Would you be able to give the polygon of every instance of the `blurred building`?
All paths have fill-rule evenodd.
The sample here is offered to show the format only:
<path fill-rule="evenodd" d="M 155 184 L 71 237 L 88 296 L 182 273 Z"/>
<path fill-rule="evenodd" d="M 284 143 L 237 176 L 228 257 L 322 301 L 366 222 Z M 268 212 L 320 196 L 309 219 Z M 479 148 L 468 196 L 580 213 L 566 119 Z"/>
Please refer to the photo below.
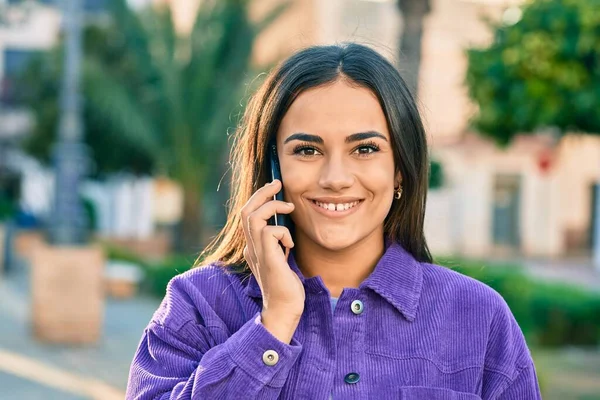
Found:
<path fill-rule="evenodd" d="M 464 48 L 485 45 L 493 38 L 484 18 L 510 23 L 519 19 L 518 0 L 431 0 L 431 12 L 426 19 L 422 47 L 422 62 L 420 71 L 419 100 L 428 133 L 432 156 L 443 163 L 446 179 L 445 188 L 430 191 L 426 222 L 426 233 L 433 251 L 437 254 L 457 253 L 472 256 L 488 256 L 494 254 L 522 254 L 528 256 L 556 256 L 570 254 L 590 256 L 593 226 L 595 219 L 593 211 L 593 189 L 600 176 L 600 139 L 590 136 L 568 136 L 558 143 L 553 142 L 551 133 L 518 138 L 512 146 L 503 150 L 469 130 L 469 118 L 476 110 L 469 100 L 464 82 L 467 65 Z M 259 64 L 270 63 L 308 45 L 350 40 L 370 44 L 396 63 L 402 19 L 395 0 L 328 0 L 295 0 L 289 11 L 260 37 L 256 45 L 254 59 Z M 281 0 L 256 0 L 252 14 L 258 18 Z"/>
<path fill-rule="evenodd" d="M 446 177 L 445 188 L 430 191 L 426 222 L 426 235 L 435 254 L 459 253 L 470 256 L 488 256 L 494 254 L 522 254 L 528 256 L 556 256 L 570 254 L 590 256 L 593 220 L 593 188 L 600 175 L 600 140 L 594 137 L 568 136 L 556 145 L 550 133 L 519 137 L 510 148 L 503 150 L 469 130 L 468 121 L 475 109 L 469 100 L 464 82 L 467 62 L 464 52 L 465 47 L 482 46 L 492 40 L 491 32 L 483 18 L 509 23 L 519 19 L 518 0 L 431 0 L 431 12 L 426 19 L 422 47 L 422 61 L 420 73 L 419 100 L 428 133 L 432 156 L 443 163 Z M 260 37 L 256 45 L 254 58 L 259 65 L 272 62 L 308 45 L 350 40 L 370 44 L 396 63 L 402 19 L 395 0 L 295 0 L 287 13 Z M 281 0 L 256 0 L 252 11 L 255 17 L 262 15 Z"/>
<path fill-rule="evenodd" d="M 49 49 L 56 44 L 60 25 L 59 14 L 55 8 L 45 3 L 30 5 L 26 7 L 15 7 L 12 1 L 5 1 L 2 5 L 2 20 L 0 24 L 0 140 L 6 140 L 17 137 L 28 130 L 32 122 L 29 113 L 18 104 L 18 94 L 15 90 L 14 82 L 18 75 L 25 67 L 33 55 L 40 51 Z"/>
<path fill-rule="evenodd" d="M 39 52 L 49 50 L 57 44 L 61 26 L 60 0 L 31 0 L 27 1 L 7 0 L 0 0 L 0 140 L 14 138 L 26 133 L 31 128 L 31 115 L 20 105 L 19 96 L 15 89 L 15 81 L 31 59 Z M 105 11 L 107 0 L 83 0 L 87 16 L 96 15 Z"/>
<path fill-rule="evenodd" d="M 32 113 L 24 106 L 21 96 L 15 89 L 15 83 L 19 76 L 38 53 L 50 50 L 58 44 L 61 27 L 61 0 L 42 0 L 30 1 L 0 0 L 0 173 L 3 167 L 17 174 L 20 178 L 20 190 L 19 209 L 43 220 L 50 212 L 54 186 L 54 172 L 20 152 L 17 145 L 20 139 L 30 131 L 34 122 Z M 82 187 L 82 195 L 95 204 L 94 222 L 97 234 L 104 237 L 145 239 L 154 234 L 154 222 L 164 223 L 154 216 L 153 200 L 165 201 L 161 199 L 170 191 L 163 189 L 154 194 L 155 186 L 151 179 L 126 176 L 115 176 L 107 182 L 86 182 Z M 86 21 L 104 17 L 107 10 L 108 0 L 83 0 Z M 182 207 L 176 199 L 166 203 L 174 210 Z M 133 5 L 140 6 L 140 1 L 132 0 Z"/>
<path fill-rule="evenodd" d="M 468 121 L 476 108 L 470 103 L 464 83 L 466 67 L 465 47 L 484 45 L 490 41 L 491 34 L 482 17 L 509 22 L 518 19 L 518 9 L 513 7 L 523 0 L 431 0 L 432 11 L 425 20 L 419 88 L 419 101 L 428 132 L 432 156 L 443 163 L 446 177 L 445 188 L 430 191 L 425 232 L 435 254 L 460 253 L 472 256 L 513 253 L 531 256 L 555 256 L 575 253 L 589 256 L 593 221 L 593 188 L 600 174 L 600 140 L 592 137 L 568 136 L 555 145 L 550 134 L 520 137 L 509 149 L 501 150 L 469 130 Z M 403 22 L 395 0 L 292 0 L 290 8 L 257 39 L 253 59 L 257 65 L 269 65 L 305 46 L 351 40 L 365 43 L 377 49 L 392 61 L 397 62 L 399 37 Z M 10 79 L 34 52 L 48 48 L 55 44 L 59 28 L 59 16 L 53 1 L 46 0 L 33 7 L 29 18 L 20 23 L 0 26 L 0 79 L 3 84 L 2 110 L 0 114 L 0 137 L 26 121 L 11 102 Z M 184 34 L 192 27 L 196 10 L 203 0 L 130 0 L 130 4 L 171 3 L 178 28 Z M 284 0 L 252 0 L 251 17 L 256 21 Z M 8 123 L 7 110 L 11 112 L 14 123 Z"/>

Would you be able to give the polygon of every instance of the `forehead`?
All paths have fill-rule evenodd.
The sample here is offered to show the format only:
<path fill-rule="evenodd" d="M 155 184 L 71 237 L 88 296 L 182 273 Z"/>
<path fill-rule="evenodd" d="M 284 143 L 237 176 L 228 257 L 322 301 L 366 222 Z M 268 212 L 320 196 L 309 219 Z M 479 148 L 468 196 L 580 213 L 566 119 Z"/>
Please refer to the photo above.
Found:
<path fill-rule="evenodd" d="M 343 137 L 353 133 L 374 130 L 380 132 L 389 138 L 385 116 L 377 98 L 369 89 L 358 86 L 352 86 L 343 80 L 339 80 L 333 84 L 310 89 L 300 94 L 293 103 L 285 115 L 280 125 L 279 134 L 285 137 L 297 132 L 303 132 L 318 135 L 324 137 L 335 135 Z"/>

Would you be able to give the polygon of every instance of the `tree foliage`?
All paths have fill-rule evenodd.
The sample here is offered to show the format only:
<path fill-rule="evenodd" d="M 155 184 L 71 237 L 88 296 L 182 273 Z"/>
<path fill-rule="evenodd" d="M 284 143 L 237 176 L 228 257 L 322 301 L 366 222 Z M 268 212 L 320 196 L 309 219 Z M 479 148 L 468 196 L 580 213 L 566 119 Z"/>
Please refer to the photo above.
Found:
<path fill-rule="evenodd" d="M 17 85 L 17 101 L 26 105 L 34 112 L 36 122 L 33 132 L 24 143 L 24 147 L 27 152 L 45 163 L 50 163 L 52 155 L 52 147 L 57 139 L 60 108 L 59 100 L 61 87 L 63 55 L 64 49 L 61 42 L 59 47 L 49 52 L 38 54 L 20 76 Z M 95 166 L 93 175 L 100 176 L 119 171 L 127 171 L 137 174 L 151 173 L 155 167 L 155 161 L 152 155 L 129 138 L 113 128 L 110 122 L 95 109 L 95 104 L 87 101 L 91 81 L 95 76 L 85 73 L 83 77 L 83 108 L 84 140 L 90 150 Z M 102 60 L 107 69 L 113 74 L 130 78 L 125 80 L 129 83 L 135 83 L 136 72 L 128 56 L 127 49 L 119 38 L 120 33 L 107 26 L 87 25 L 83 33 L 83 47 L 87 57 Z"/>
<path fill-rule="evenodd" d="M 86 36 L 86 54 L 83 69 L 83 81 L 86 115 L 85 134 L 89 141 L 97 140 L 92 146 L 99 166 L 119 168 L 130 165 L 128 157 L 139 156 L 144 168 L 151 168 L 178 181 L 184 189 L 184 211 L 181 236 L 183 249 L 187 251 L 201 247 L 201 202 L 203 189 L 223 160 L 223 154 L 227 147 L 228 130 L 234 127 L 250 69 L 254 38 L 286 8 L 287 2 L 277 6 L 261 21 L 252 24 L 248 16 L 248 0 L 203 0 L 190 35 L 182 35 L 176 31 L 169 6 L 154 6 L 139 14 L 131 10 L 125 0 L 111 0 L 109 7 L 111 18 L 107 25 L 88 28 Z M 49 138 L 55 132 L 57 109 L 56 97 L 53 102 L 38 110 L 38 129 L 43 129 Z M 112 153 L 124 156 L 113 163 L 104 163 Z M 47 67 L 43 63 L 37 67 L 39 72 Z M 99 149 L 108 149 L 107 153 L 98 154 Z M 53 118 L 44 118 L 45 112 Z"/>
<path fill-rule="evenodd" d="M 493 43 L 485 49 L 468 49 L 468 68 L 466 80 L 470 97 L 478 106 L 478 112 L 472 122 L 477 130 L 503 144 L 508 143 L 515 134 L 532 132 L 538 129 L 553 128 L 565 132 L 600 133 L 600 46 L 600 0 L 535 0 L 523 6 L 520 20 L 512 25 L 496 25 Z"/>

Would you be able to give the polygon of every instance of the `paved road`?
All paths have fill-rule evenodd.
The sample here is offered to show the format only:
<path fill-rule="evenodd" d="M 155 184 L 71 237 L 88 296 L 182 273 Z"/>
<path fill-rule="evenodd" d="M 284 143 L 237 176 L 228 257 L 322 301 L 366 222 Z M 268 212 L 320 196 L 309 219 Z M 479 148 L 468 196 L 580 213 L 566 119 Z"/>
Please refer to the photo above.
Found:
<path fill-rule="evenodd" d="M 14 400 L 21 399 L 32 400 L 36 399 L 55 400 L 82 400 L 87 398 L 85 397 L 74 395 L 68 392 L 55 389 L 50 389 L 46 386 L 27 379 L 20 378 L 11 374 L 8 374 L 0 372 L 0 399 L 16 399 Z"/>
<path fill-rule="evenodd" d="M 0 276 L 0 388 L 0 399 L 37 400 L 41 398 L 63 400 L 94 398 L 88 394 L 91 387 L 96 387 L 98 392 L 112 390 L 121 393 L 125 390 L 130 363 L 145 326 L 160 303 L 159 299 L 141 296 L 128 300 L 107 299 L 105 307 L 105 316 L 103 338 L 96 346 L 75 348 L 57 345 L 44 345 L 34 340 L 30 332 L 29 313 L 29 280 L 28 268 L 22 265 L 6 276 Z"/>

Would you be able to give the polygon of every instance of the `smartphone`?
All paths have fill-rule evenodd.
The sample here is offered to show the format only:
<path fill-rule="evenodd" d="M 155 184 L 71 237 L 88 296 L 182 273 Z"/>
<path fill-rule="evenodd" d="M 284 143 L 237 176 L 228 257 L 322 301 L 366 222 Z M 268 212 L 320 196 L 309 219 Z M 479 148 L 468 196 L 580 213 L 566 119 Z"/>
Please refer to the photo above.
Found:
<path fill-rule="evenodd" d="M 274 142 L 269 145 L 269 151 L 268 155 L 271 171 L 271 178 L 272 180 L 276 179 L 280 180 L 283 184 L 279 162 L 277 152 L 276 144 Z M 287 215 L 283 214 L 276 214 L 268 220 L 268 224 L 271 225 L 284 226 L 288 227 L 287 220 Z M 284 192 L 282 188 L 278 193 L 274 195 L 274 200 L 284 201 Z"/>

